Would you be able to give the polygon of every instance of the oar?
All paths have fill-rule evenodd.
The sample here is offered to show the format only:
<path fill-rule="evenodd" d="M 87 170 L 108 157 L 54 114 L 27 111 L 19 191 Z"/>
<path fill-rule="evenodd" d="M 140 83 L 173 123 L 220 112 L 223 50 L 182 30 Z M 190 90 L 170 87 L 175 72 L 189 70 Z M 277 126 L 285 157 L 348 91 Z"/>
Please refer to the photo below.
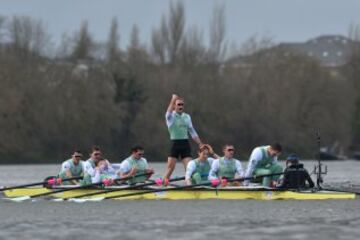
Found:
<path fill-rule="evenodd" d="M 149 190 L 138 192 L 125 194 L 115 195 L 102 198 L 105 199 L 109 199 L 126 197 L 140 195 L 151 193 L 161 192 L 178 190 L 185 189 L 189 189 L 200 186 L 208 186 L 213 184 L 210 182 L 206 182 L 204 183 L 190 185 L 182 186 L 175 188 L 166 188 Z M 227 182 L 233 182 L 249 180 L 266 177 L 277 176 L 284 174 L 283 171 L 282 173 L 278 173 L 272 174 L 261 175 L 250 177 L 244 177 L 240 178 L 228 179 Z"/>
<path fill-rule="evenodd" d="M 55 178 L 49 179 L 45 181 L 32 183 L 28 184 L 20 185 L 9 187 L 5 187 L 0 189 L 0 191 L 4 191 L 9 190 L 21 188 L 31 187 L 34 186 L 47 184 L 52 185 L 59 183 L 74 180 L 78 180 L 83 178 L 81 177 L 74 177 L 72 178 L 63 179 L 59 178 Z"/>
<path fill-rule="evenodd" d="M 39 197 L 46 196 L 58 193 L 63 192 L 80 189 L 87 189 L 92 187 L 99 186 L 104 184 L 103 182 L 99 182 L 99 183 L 88 184 L 86 185 L 73 187 L 71 188 L 66 188 L 53 191 L 49 192 L 41 193 L 33 195 L 27 196 L 22 196 L 18 198 L 13 198 L 13 200 L 17 201 L 22 200 L 26 200 L 31 198 L 35 198 Z M 151 173 L 142 173 L 144 174 L 139 174 L 134 176 L 130 176 L 123 178 L 114 179 L 114 181 L 118 182 L 127 180 L 131 179 L 135 177 L 146 176 L 150 174 Z"/>
<path fill-rule="evenodd" d="M 131 186 L 123 188 L 109 189 L 101 191 L 99 191 L 91 193 L 74 196 L 71 198 L 79 198 L 88 197 L 105 193 L 114 192 L 116 191 L 131 190 L 140 188 L 150 186 L 157 184 L 155 180 L 154 182 L 147 183 Z M 177 178 L 169 179 L 169 182 L 173 182 L 180 181 L 185 179 L 185 177 L 179 177 Z M 63 200 L 68 200 L 68 198 L 63 198 Z"/>

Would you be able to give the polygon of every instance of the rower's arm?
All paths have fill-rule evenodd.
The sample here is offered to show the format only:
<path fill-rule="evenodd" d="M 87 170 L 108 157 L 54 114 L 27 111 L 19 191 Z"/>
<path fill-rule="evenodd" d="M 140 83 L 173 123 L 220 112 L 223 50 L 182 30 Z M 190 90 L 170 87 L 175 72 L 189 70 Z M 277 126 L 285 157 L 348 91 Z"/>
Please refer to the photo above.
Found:
<path fill-rule="evenodd" d="M 69 163 L 67 162 L 66 162 L 62 164 L 62 171 L 66 172 L 65 173 L 66 178 L 71 178 L 73 177 L 70 168 L 71 170 L 71 167 Z M 75 180 L 73 180 L 69 181 L 73 184 L 77 184 L 79 182 Z"/>
<path fill-rule="evenodd" d="M 191 178 L 196 168 L 196 165 L 194 161 L 190 161 L 187 165 L 186 169 L 185 178 L 186 184 L 191 185 Z"/>
<path fill-rule="evenodd" d="M 95 169 L 89 164 L 91 163 L 86 163 L 84 167 L 84 173 L 86 173 L 92 177 L 96 176 L 95 175 Z"/>
<path fill-rule="evenodd" d="M 65 172 L 66 179 L 67 178 L 72 178 L 73 177 L 71 173 L 71 170 L 69 169 L 68 168 Z M 70 182 L 75 185 L 78 184 L 78 181 L 74 180 L 71 180 Z"/>
<path fill-rule="evenodd" d="M 246 178 L 251 177 L 256 166 L 258 161 L 261 160 L 262 156 L 262 153 L 260 148 L 255 148 L 251 154 L 248 165 L 245 175 Z"/>
<path fill-rule="evenodd" d="M 278 157 L 276 155 L 274 158 L 273 156 L 272 164 L 274 164 L 278 163 Z"/>
<path fill-rule="evenodd" d="M 72 178 L 72 175 L 70 169 L 66 169 L 68 170 L 65 170 L 65 176 L 68 178 Z"/>
<path fill-rule="evenodd" d="M 129 161 L 125 161 L 121 163 L 121 177 L 123 178 L 133 176 L 135 174 L 133 170 L 128 162 Z"/>
<path fill-rule="evenodd" d="M 99 183 L 101 179 L 100 172 L 100 170 L 99 169 L 95 169 L 94 174 L 94 175 L 91 179 L 93 184 L 94 183 Z"/>
<path fill-rule="evenodd" d="M 108 170 L 108 173 L 113 174 L 117 173 L 116 172 L 115 168 L 113 166 L 109 161 L 109 160 L 106 159 L 107 166 Z"/>
<path fill-rule="evenodd" d="M 189 119 L 189 125 L 188 130 L 193 140 L 199 145 L 203 144 L 202 143 L 201 140 L 193 126 L 192 121 L 190 116 Z"/>
<path fill-rule="evenodd" d="M 167 111 L 168 113 L 172 113 L 174 111 L 175 107 L 175 102 L 178 98 L 179 97 L 175 94 L 173 94 L 168 106 Z"/>
<path fill-rule="evenodd" d="M 244 177 L 244 173 L 241 162 L 238 160 L 237 159 L 235 163 L 236 169 L 236 171 L 239 177 Z"/>
<path fill-rule="evenodd" d="M 208 180 L 211 180 L 209 181 L 216 179 L 218 179 L 217 173 L 219 169 L 219 160 L 217 159 L 218 160 L 214 160 L 211 166 L 210 172 L 209 173 Z"/>
<path fill-rule="evenodd" d="M 150 174 L 146 176 L 147 179 L 151 179 L 149 178 L 153 175 L 151 174 L 154 174 L 154 169 L 150 167 L 146 159 L 144 157 L 143 159 L 146 165 L 146 171 L 145 169 L 146 173 L 148 173 Z"/>

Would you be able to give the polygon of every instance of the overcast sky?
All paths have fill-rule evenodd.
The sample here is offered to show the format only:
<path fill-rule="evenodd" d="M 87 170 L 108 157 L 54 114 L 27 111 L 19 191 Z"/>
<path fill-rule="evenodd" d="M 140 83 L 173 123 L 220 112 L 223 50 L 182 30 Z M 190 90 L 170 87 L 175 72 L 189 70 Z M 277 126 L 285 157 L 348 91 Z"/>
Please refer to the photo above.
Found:
<path fill-rule="evenodd" d="M 209 21 L 214 5 L 219 4 L 224 4 L 226 9 L 227 31 L 227 39 L 239 44 L 243 42 L 254 34 L 272 36 L 275 42 L 303 41 L 324 34 L 347 34 L 350 23 L 360 23 L 360 0 L 184 0 L 186 11 L 186 26 L 196 25 L 203 29 L 206 37 Z M 27 15 L 42 19 L 51 35 L 54 42 L 58 42 L 64 32 L 72 33 L 78 28 L 82 20 L 88 20 L 90 29 L 94 37 L 98 40 L 103 40 L 107 38 L 110 24 L 112 17 L 116 16 L 119 22 L 122 48 L 127 43 L 132 25 L 136 23 L 140 28 L 142 42 L 149 42 L 152 28 L 159 25 L 162 13 L 167 13 L 170 0 L 0 0 L 0 15 L 8 17 L 15 15 Z"/>

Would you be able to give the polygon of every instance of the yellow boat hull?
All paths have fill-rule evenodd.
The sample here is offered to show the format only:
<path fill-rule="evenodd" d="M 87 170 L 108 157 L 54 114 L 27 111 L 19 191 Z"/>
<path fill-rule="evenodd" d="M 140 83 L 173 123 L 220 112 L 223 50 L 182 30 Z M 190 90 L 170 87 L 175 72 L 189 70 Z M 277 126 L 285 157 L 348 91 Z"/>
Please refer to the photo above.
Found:
<path fill-rule="evenodd" d="M 160 199 L 169 200 L 192 200 L 213 199 L 236 200 L 250 199 L 261 200 L 316 200 L 339 199 L 355 199 L 356 195 L 351 193 L 347 193 L 327 191 L 321 191 L 313 192 L 307 191 L 299 192 L 286 190 L 282 191 L 267 189 L 220 189 L 216 191 L 215 189 L 189 189 L 185 190 L 174 190 L 143 194 L 134 196 L 114 198 L 117 199 L 139 199 L 156 200 Z M 25 196 L 30 196 L 43 193 L 51 192 L 51 189 L 41 188 L 24 188 L 20 189 L 8 190 L 4 192 L 5 196 L 11 198 Z M 50 197 L 57 198 L 74 198 L 81 195 L 89 193 L 99 192 L 102 190 L 94 189 L 80 189 L 76 190 L 71 190 L 59 193 L 49 195 Z M 94 195 L 88 198 L 94 198 L 114 196 L 123 195 L 133 193 L 138 193 L 145 190 L 120 190 L 112 192 Z"/>

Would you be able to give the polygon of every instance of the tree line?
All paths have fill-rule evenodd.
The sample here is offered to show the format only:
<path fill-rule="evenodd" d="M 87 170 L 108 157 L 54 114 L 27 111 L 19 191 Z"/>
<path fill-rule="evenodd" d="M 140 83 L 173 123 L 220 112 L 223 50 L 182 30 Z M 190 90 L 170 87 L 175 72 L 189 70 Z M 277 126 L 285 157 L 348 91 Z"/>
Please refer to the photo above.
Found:
<path fill-rule="evenodd" d="M 102 146 L 106 155 L 115 161 L 125 157 L 133 144 L 144 144 L 150 161 L 165 161 L 169 150 L 169 137 L 165 122 L 165 110 L 172 94 L 176 93 L 186 100 L 186 111 L 192 115 L 194 126 L 204 141 L 211 144 L 219 153 L 223 144 L 230 143 L 235 145 L 241 158 L 246 158 L 253 147 L 278 141 L 283 143 L 286 152 L 297 152 L 304 158 L 313 158 L 317 151 L 316 132 L 320 128 L 323 145 L 331 145 L 337 142 L 346 153 L 358 147 L 360 142 L 360 86 L 358 82 L 360 65 L 360 50 L 355 48 L 346 65 L 335 70 L 326 68 L 307 56 L 295 55 L 284 56 L 280 49 L 265 55 L 256 53 L 268 45 L 267 39 L 249 40 L 240 51 L 255 53 L 251 59 L 251 67 L 235 68 L 226 64 L 228 56 L 235 53 L 226 36 L 224 6 L 216 6 L 209 22 L 209 43 L 204 42 L 203 31 L 195 26 L 186 27 L 185 7 L 181 2 L 173 2 L 157 27 L 153 29 L 149 43 L 142 42 L 139 36 L 140 29 L 135 24 L 129 36 L 129 46 L 121 48 L 119 25 L 115 17 L 112 21 L 107 42 L 97 42 L 90 33 L 87 22 L 82 23 L 79 30 L 71 35 L 64 35 L 60 46 L 54 51 L 49 34 L 41 21 L 26 16 L 0 17 L 0 153 L 0 163 L 38 163 L 59 162 L 68 156 L 75 147 L 86 151 L 94 144 Z M 355 40 L 359 39 L 359 30 L 355 26 L 351 32 Z"/>

